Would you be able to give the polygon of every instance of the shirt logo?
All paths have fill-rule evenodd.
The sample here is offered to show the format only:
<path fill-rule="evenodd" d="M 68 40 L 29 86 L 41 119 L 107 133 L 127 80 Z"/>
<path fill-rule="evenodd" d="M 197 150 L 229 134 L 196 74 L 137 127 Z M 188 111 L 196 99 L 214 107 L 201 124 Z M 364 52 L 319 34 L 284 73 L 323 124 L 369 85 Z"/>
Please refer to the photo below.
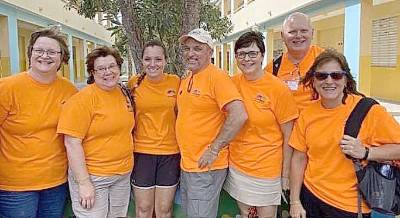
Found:
<path fill-rule="evenodd" d="M 267 98 L 263 95 L 259 93 L 258 93 L 255 98 L 254 100 L 258 103 L 262 104 L 265 103 L 266 99 Z"/>
<path fill-rule="evenodd" d="M 192 94 L 196 96 L 200 96 L 201 93 L 199 89 L 193 89 L 191 92 Z"/>
<path fill-rule="evenodd" d="M 166 94 L 168 97 L 172 97 L 176 96 L 176 91 L 172 89 L 168 89 L 166 92 Z"/>

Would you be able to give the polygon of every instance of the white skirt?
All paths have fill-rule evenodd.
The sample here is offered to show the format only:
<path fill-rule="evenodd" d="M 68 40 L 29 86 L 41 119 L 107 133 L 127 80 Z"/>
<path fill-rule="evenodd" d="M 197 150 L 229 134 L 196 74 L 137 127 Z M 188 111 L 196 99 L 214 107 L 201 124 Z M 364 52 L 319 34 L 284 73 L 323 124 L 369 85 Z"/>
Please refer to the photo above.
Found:
<path fill-rule="evenodd" d="M 245 175 L 241 172 L 235 169 L 230 166 L 228 174 L 224 184 L 224 189 L 235 199 L 240 202 L 250 206 L 257 206 L 259 207 L 275 205 L 281 205 L 281 195 L 282 191 L 281 184 L 281 179 L 280 177 L 272 179 L 257 178 L 255 177 Z"/>

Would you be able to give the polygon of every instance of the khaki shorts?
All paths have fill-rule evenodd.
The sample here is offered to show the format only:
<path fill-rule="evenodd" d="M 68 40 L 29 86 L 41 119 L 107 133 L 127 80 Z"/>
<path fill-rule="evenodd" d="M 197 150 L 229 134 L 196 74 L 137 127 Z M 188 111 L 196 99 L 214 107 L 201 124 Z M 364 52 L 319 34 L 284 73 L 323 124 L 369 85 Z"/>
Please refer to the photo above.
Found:
<path fill-rule="evenodd" d="M 126 217 L 128 209 L 130 196 L 130 173 L 122 175 L 108 176 L 96 176 L 90 175 L 90 178 L 95 188 L 95 202 L 94 206 L 90 209 L 86 209 L 82 207 L 79 201 L 78 187 L 77 183 L 73 177 L 71 172 L 69 169 L 68 175 L 68 179 L 69 185 L 72 204 L 72 208 L 75 216 L 79 218 L 83 217 L 88 218 L 105 218 Z"/>
<path fill-rule="evenodd" d="M 217 217 L 219 198 L 222 187 L 227 173 L 227 169 L 223 169 L 221 170 L 215 170 L 207 172 L 193 173 L 181 171 L 181 182 L 180 187 L 182 202 L 182 209 L 186 214 L 188 218 L 213 218 Z"/>

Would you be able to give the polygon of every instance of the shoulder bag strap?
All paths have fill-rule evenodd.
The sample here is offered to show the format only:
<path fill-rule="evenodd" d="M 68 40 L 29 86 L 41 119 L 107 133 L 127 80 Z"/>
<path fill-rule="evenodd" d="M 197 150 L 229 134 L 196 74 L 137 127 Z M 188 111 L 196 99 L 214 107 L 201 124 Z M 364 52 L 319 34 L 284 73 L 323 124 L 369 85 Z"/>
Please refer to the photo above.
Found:
<path fill-rule="evenodd" d="M 364 97 L 357 104 L 351 113 L 345 124 L 344 134 L 351 136 L 355 138 L 357 137 L 361 127 L 361 125 L 364 119 L 371 108 L 372 106 L 379 103 L 373 99 L 372 98 Z M 361 194 L 358 189 L 358 193 L 357 204 L 358 210 L 357 215 L 358 213 L 358 218 L 362 218 L 362 210 L 361 206 L 362 198 Z M 352 159 L 356 171 L 360 170 L 361 165 L 359 160 L 348 156 L 347 157 Z"/>
<path fill-rule="evenodd" d="M 276 76 L 277 76 L 277 75 L 279 71 L 282 60 L 282 58 L 283 54 L 280 54 L 275 60 L 274 58 L 273 65 L 273 75 Z"/>

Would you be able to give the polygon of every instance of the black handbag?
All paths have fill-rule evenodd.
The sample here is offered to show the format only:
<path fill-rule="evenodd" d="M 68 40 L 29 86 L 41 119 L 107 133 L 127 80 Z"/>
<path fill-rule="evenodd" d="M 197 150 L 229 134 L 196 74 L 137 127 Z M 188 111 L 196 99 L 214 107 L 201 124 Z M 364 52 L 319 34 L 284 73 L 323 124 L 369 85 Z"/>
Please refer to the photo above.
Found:
<path fill-rule="evenodd" d="M 368 206 L 372 209 L 384 214 L 393 215 L 400 215 L 400 171 L 398 168 L 387 163 L 381 163 L 373 161 L 369 161 L 367 165 L 363 166 L 360 160 L 348 157 L 352 159 L 355 169 L 358 182 L 358 190 L 359 194 L 358 199 L 358 217 L 362 217 L 361 210 L 361 197 L 365 200 Z M 358 103 L 351 113 L 346 123 L 344 134 L 349 135 L 356 138 L 359 132 L 363 120 L 372 106 L 378 103 L 373 98 L 362 98 Z"/>

